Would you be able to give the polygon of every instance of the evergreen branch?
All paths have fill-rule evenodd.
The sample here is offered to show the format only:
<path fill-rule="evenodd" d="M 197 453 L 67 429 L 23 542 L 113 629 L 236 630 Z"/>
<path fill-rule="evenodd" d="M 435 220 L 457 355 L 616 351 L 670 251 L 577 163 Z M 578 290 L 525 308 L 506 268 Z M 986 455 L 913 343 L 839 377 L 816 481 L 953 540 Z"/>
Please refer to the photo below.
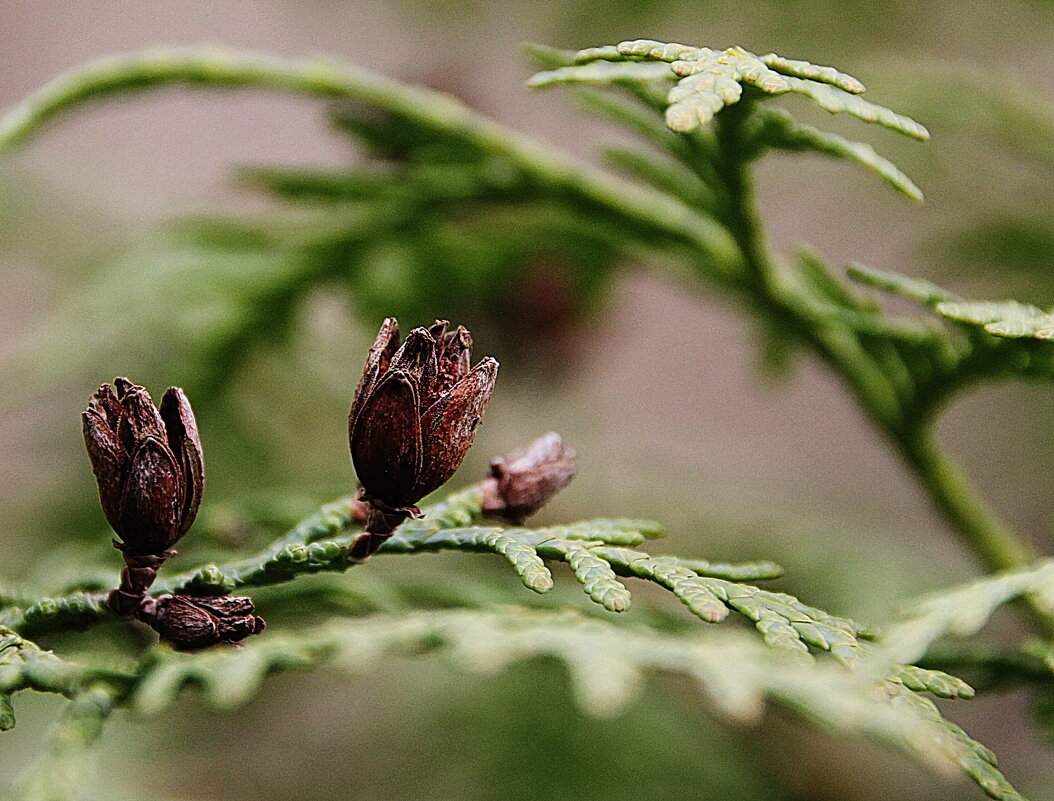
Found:
<path fill-rule="evenodd" d="M 886 323 L 869 325 L 869 315 L 851 305 L 843 310 L 825 308 L 781 281 L 764 245 L 756 218 L 747 166 L 755 148 L 749 141 L 753 108 L 741 108 L 738 83 L 746 83 L 766 93 L 796 92 L 806 94 L 829 111 L 844 111 L 922 139 L 929 135 L 915 122 L 870 104 L 839 86 L 776 73 L 754 55 L 736 47 L 722 52 L 643 40 L 579 53 L 576 66 L 559 68 L 566 72 L 594 65 L 600 60 L 627 62 L 644 59 L 667 63 L 683 82 L 671 90 L 667 121 L 676 130 L 691 130 L 731 103 L 737 103 L 722 116 L 716 132 L 721 154 L 714 162 L 729 204 L 720 215 L 742 252 L 748 278 L 743 288 L 776 329 L 791 328 L 842 376 L 863 406 L 918 475 L 934 500 L 986 564 L 998 570 L 1027 563 L 1030 553 L 1021 540 L 988 509 L 951 460 L 937 446 L 925 428 L 944 388 L 956 386 L 957 377 L 968 374 L 975 366 L 954 353 L 954 349 L 927 332 L 916 338 L 924 348 L 907 350 L 898 338 L 889 337 Z M 947 294 L 928 284 L 879 279 L 930 303 L 947 298 Z M 858 149 L 854 155 L 864 158 L 911 194 L 912 189 L 886 167 Z M 720 614 L 719 607 L 703 593 L 696 600 L 708 614 Z M 680 114 L 675 104 L 682 102 L 685 119 L 671 124 L 670 114 Z M 822 146 L 813 136 L 812 146 Z M 823 73 L 837 83 L 837 76 Z M 774 631 L 787 631 L 777 624 Z"/>
<path fill-rule="evenodd" d="M 478 115 L 448 95 L 408 86 L 339 62 L 319 59 L 300 61 L 214 48 L 170 48 L 101 59 L 60 76 L 0 117 L 0 151 L 17 145 L 64 112 L 94 100 L 148 88 L 179 84 L 218 88 L 263 88 L 337 100 L 352 100 L 390 113 L 406 128 L 463 141 L 480 151 L 508 161 L 550 191 L 564 192 L 583 203 L 602 206 L 638 226 L 665 235 L 674 232 L 706 254 L 716 273 L 734 273 L 738 266 L 737 254 L 725 231 L 708 218 L 691 210 L 670 196 L 618 180 Z"/>
<path fill-rule="evenodd" d="M 478 485 L 449 495 L 444 501 L 426 507 L 424 517 L 405 521 L 378 551 L 378 555 L 433 552 L 447 550 L 500 554 L 509 562 L 526 587 L 542 594 L 553 588 L 553 578 L 543 559 L 566 562 L 590 599 L 614 612 L 626 611 L 632 602 L 629 590 L 617 579 L 618 575 L 648 579 L 670 590 L 696 615 L 709 622 L 719 622 L 733 609 L 751 618 L 768 642 L 807 651 L 809 646 L 831 651 L 842 661 L 851 661 L 857 627 L 804 605 L 789 595 L 766 592 L 738 581 L 779 577 L 783 570 L 771 562 L 728 564 L 666 556 L 655 557 L 631 548 L 665 533 L 655 522 L 629 519 L 598 519 L 532 529 L 473 525 L 480 515 L 481 495 Z M 223 565 L 206 565 L 156 583 L 154 592 L 196 595 L 224 595 L 241 589 L 285 583 L 303 575 L 325 572 L 343 572 L 361 563 L 348 557 L 348 546 L 359 532 L 342 533 L 355 525 L 352 499 L 347 496 L 321 508 L 257 555 Z M 104 595 L 80 592 L 54 598 L 42 598 L 24 609 L 12 608 L 7 614 L 6 623 L 21 632 L 34 634 L 69 628 L 82 628 L 108 616 Z"/>
<path fill-rule="evenodd" d="M 928 374 L 916 377 L 916 417 L 923 417 L 954 391 L 983 378 L 1011 376 L 1054 381 L 1054 351 L 1043 341 L 1054 334 L 1044 328 L 1054 323 L 1054 318 L 1036 307 L 1014 301 L 992 302 L 968 302 L 930 282 L 852 264 L 848 269 L 848 275 L 858 282 L 915 301 L 932 309 L 945 320 L 955 323 L 958 340 L 946 331 L 944 337 L 945 353 L 930 365 Z M 997 569 L 1013 565 L 995 565 Z"/>
<path fill-rule="evenodd" d="M 546 88 L 562 84 L 584 83 L 590 84 L 648 83 L 658 81 L 671 81 L 676 79 L 667 66 L 658 63 L 644 64 L 625 62 L 594 61 L 580 66 L 564 67 L 538 73 L 528 81 L 528 88 Z"/>
<path fill-rule="evenodd" d="M 977 557 L 991 570 L 1009 570 L 1028 564 L 1034 557 L 1032 550 L 1022 538 L 999 518 L 986 503 L 957 463 L 940 448 L 932 432 L 928 430 L 908 431 L 898 444 L 904 458 L 912 468 L 933 502 L 955 528 Z M 1048 611 L 1037 609 L 1045 628 L 1054 626 Z"/>
<path fill-rule="evenodd" d="M 626 61 L 651 60 L 672 63 L 678 61 L 692 61 L 716 54 L 713 50 L 703 47 L 697 47 L 676 43 L 665 43 L 652 40 L 637 40 L 625 41 L 617 45 L 598 46 L 580 50 L 574 55 L 573 60 L 575 64 L 584 64 L 599 60 Z"/>
<path fill-rule="evenodd" d="M 306 64 L 250 57 L 210 58 L 209 52 L 176 51 L 158 59 L 128 57 L 101 63 L 60 79 L 39 96 L 26 101 L 4 130 L 27 133 L 67 106 L 138 85 L 158 85 L 169 82 L 200 81 L 208 85 L 259 85 L 355 99 L 391 114 L 395 125 L 458 139 L 480 150 L 502 156 L 550 189 L 562 187 L 577 197 L 619 214 L 625 200 L 614 203 L 607 190 L 615 191 L 611 178 L 596 183 L 593 171 L 562 170 L 552 165 L 554 156 L 541 148 L 526 146 L 523 141 L 445 98 L 408 88 L 351 70 L 336 70 L 331 66 L 313 72 Z M 811 334 L 816 345 L 886 428 L 896 428 L 902 416 L 896 395 L 882 369 L 873 367 L 871 357 L 851 340 L 860 332 L 849 331 L 847 335 L 829 325 Z M 683 213 L 668 214 L 668 203 L 635 202 L 646 199 L 636 195 L 630 202 L 637 210 L 659 210 L 651 222 L 666 235 L 679 227 Z M 739 221 L 731 228 L 742 255 L 757 266 L 765 261 L 749 225 L 743 226 L 744 215 L 735 212 Z M 788 314 L 786 300 L 771 299 L 771 314 L 778 318 Z M 742 180 L 721 187 L 720 197 L 729 197 L 742 188 Z M 843 322 L 861 329 L 864 319 L 840 312 Z M 722 163 L 729 164 L 726 177 L 734 174 L 737 154 L 729 152 Z M 711 262 L 712 248 L 703 245 L 701 262 Z M 686 53 L 685 47 L 673 46 L 662 57 Z M 736 201 L 742 206 L 750 201 L 740 193 Z M 591 187 L 584 195 L 578 184 L 584 182 Z M 737 51 L 729 58 L 750 60 Z M 896 368 L 896 357 L 884 363 Z M 779 79 L 804 80 L 791 75 Z M 800 330 L 804 321 L 792 323 Z M 738 260 L 734 255 L 724 263 Z M 666 193 L 656 193 L 669 200 Z"/>
<path fill-rule="evenodd" d="M 695 147 L 713 135 L 708 131 L 700 131 L 688 136 L 674 132 L 665 125 L 661 116 L 656 114 L 655 104 L 641 101 L 639 95 L 636 100 L 628 100 L 620 96 L 593 90 L 580 90 L 574 94 L 586 110 L 603 116 L 636 134 L 659 149 L 668 153 L 685 166 L 697 170 L 700 166 Z M 658 104 L 660 108 L 665 106 L 664 101 Z M 711 190 L 716 188 L 709 184 Z"/>
<path fill-rule="evenodd" d="M 935 306 L 941 302 L 958 300 L 958 296 L 926 280 L 914 278 L 858 264 L 852 264 L 847 269 L 847 275 L 854 280 L 866 285 L 912 300 L 927 306 Z"/>
<path fill-rule="evenodd" d="M 780 565 L 767 561 L 736 563 L 717 563 L 703 560 L 679 558 L 680 565 L 702 576 L 733 581 L 754 581 L 774 579 L 779 578 L 784 575 L 784 570 Z"/>
<path fill-rule="evenodd" d="M 346 496 L 321 508 L 259 554 L 223 566 L 207 565 L 155 584 L 160 591 L 205 595 L 227 594 L 240 587 L 259 587 L 288 581 L 300 575 L 326 571 L 342 572 L 357 563 L 347 557 L 347 544 L 359 533 L 341 536 L 344 531 L 359 526 L 354 516 L 354 497 Z M 480 517 L 481 509 L 480 486 L 474 485 L 465 490 L 449 494 L 442 502 L 426 506 L 421 521 L 408 521 L 403 525 L 415 531 L 417 537 L 425 538 L 445 529 L 469 526 Z"/>
<path fill-rule="evenodd" d="M 888 683 L 884 685 L 893 703 L 899 702 L 920 718 L 930 721 L 934 729 L 933 736 L 934 744 L 989 796 L 998 801 L 1026 801 L 1025 797 L 1016 791 L 998 769 L 996 755 L 989 749 L 969 736 L 961 727 L 941 717 L 940 712 L 933 702 L 912 692 L 906 687 L 899 687 L 896 683 Z"/>
<path fill-rule="evenodd" d="M 982 559 L 995 567 L 1019 566 L 1030 557 L 1020 539 L 993 516 L 928 434 L 929 410 L 958 381 L 977 375 L 1054 372 L 1052 357 L 1036 358 L 1036 342 L 989 343 L 985 335 L 1045 339 L 1045 312 L 1028 306 L 964 304 L 923 282 L 870 275 L 865 279 L 926 303 L 968 332 L 962 348 L 884 319 L 822 279 L 784 286 L 764 245 L 753 205 L 748 167 L 762 143 L 780 147 L 779 138 L 757 138 L 762 94 L 798 93 L 831 112 L 844 112 L 921 139 L 929 135 L 916 122 L 857 97 L 864 86 L 831 68 L 749 53 L 739 48 L 720 51 L 651 42 L 636 42 L 579 53 L 577 66 L 562 67 L 543 80 L 616 83 L 644 98 L 654 80 L 678 81 L 668 95 L 667 121 L 674 131 L 694 131 L 720 113 L 711 142 L 701 133 L 675 137 L 699 163 L 692 168 L 712 189 L 713 217 L 698 212 L 669 182 L 660 193 L 622 184 L 509 133 L 447 99 L 327 63 L 286 61 L 208 51 L 174 51 L 102 62 L 58 80 L 0 122 L 0 147 L 15 142 L 63 110 L 90 99 L 142 86 L 184 82 L 215 86 L 260 86 L 366 103 L 388 116 L 361 138 L 382 140 L 392 126 L 467 144 L 520 170 L 550 194 L 565 196 L 639 228 L 688 242 L 710 268 L 733 277 L 775 330 L 781 325 L 812 346 L 839 372 L 920 477 L 930 494 Z M 650 534 L 638 521 L 601 520 L 532 530 L 478 525 L 468 498 L 430 519 L 408 523 L 382 552 L 407 553 L 447 549 L 498 553 L 508 560 L 527 587 L 544 593 L 553 583 L 544 559 L 565 561 L 592 600 L 614 612 L 628 609 L 631 595 L 618 576 L 642 577 L 669 589 L 698 617 L 716 623 L 735 610 L 753 621 L 774 655 L 824 649 L 849 665 L 873 651 L 859 625 L 803 604 L 795 598 L 706 574 L 705 563 L 651 555 L 632 549 Z M 925 690 L 944 697 L 967 697 L 970 687 L 944 673 L 899 663 L 903 651 L 925 650 L 936 636 L 979 628 L 999 603 L 1027 594 L 1042 617 L 1051 618 L 1050 577 L 1022 579 L 1027 570 L 972 585 L 953 601 L 924 603 L 924 612 L 892 629 L 878 654 L 894 666 L 887 691 L 923 720 L 924 737 L 898 730 L 896 736 L 931 754 L 934 743 L 995 798 L 1020 798 L 995 769 L 992 755 L 909 690 Z M 173 580 L 173 585 L 189 592 L 222 593 L 240 586 L 266 586 L 318 571 L 342 571 L 356 564 L 345 557 L 352 508 L 344 498 L 255 557 L 220 567 L 208 566 Z M 273 654 L 262 645 L 237 664 L 223 662 L 231 652 L 162 656 L 147 668 L 156 701 L 193 679 L 218 687 L 224 703 L 237 702 L 268 670 L 315 662 L 326 656 L 302 642 L 284 649 L 281 638 Z M 55 667 L 32 642 L 7 632 L 8 646 L 0 645 L 0 720 L 9 720 L 11 692 L 27 687 L 79 695 L 85 676 L 74 667 Z M 2 620 L 22 633 L 81 625 L 101 615 L 97 595 L 78 593 L 28 604 L 14 593 Z M 784 147 L 811 149 L 860 162 L 909 195 L 915 184 L 869 148 L 786 122 Z M 822 720 L 837 720 L 847 709 L 818 695 L 779 696 L 765 678 L 763 691 L 716 678 L 738 700 L 772 697 Z M 622 694 L 641 670 L 631 661 L 593 652 L 587 656 L 606 668 L 588 675 L 582 693 L 614 683 Z M 442 168 L 430 175 L 420 170 L 421 186 L 444 185 Z M 740 575 L 766 572 L 760 566 L 720 566 Z M 421 646 L 445 635 L 426 625 L 426 641 L 397 640 Z M 272 180 L 273 191 L 302 192 L 304 187 Z M 864 715 L 857 730 L 875 733 L 875 718 Z M 468 191 L 481 198 L 495 186 L 478 184 Z M 211 663 L 224 666 L 221 679 L 208 675 Z M 1003 355 L 1019 357 L 1009 366 L 996 366 Z M 446 203 L 462 189 L 433 196 Z M 820 304 L 808 292 L 819 289 L 828 299 Z M 893 741 L 892 730 L 882 729 L 876 739 Z"/>
<path fill-rule="evenodd" d="M 878 409 L 874 404 L 884 383 L 899 379 L 898 394 L 891 405 L 886 402 L 875 419 L 881 420 L 889 438 L 923 485 L 932 500 L 984 564 L 993 570 L 1005 570 L 1025 566 L 1033 559 L 1031 550 L 1021 537 L 998 518 L 981 498 L 957 464 L 940 448 L 928 426 L 936 409 L 953 391 L 985 376 L 1016 375 L 1054 379 L 1054 353 L 1035 353 L 1037 343 L 1008 340 L 1003 343 L 979 333 L 958 341 L 949 335 L 932 339 L 928 347 L 910 352 L 899 348 L 891 352 L 885 342 L 881 351 L 863 342 L 860 354 L 851 359 L 856 365 L 871 363 L 879 367 L 883 374 L 868 384 L 852 384 L 865 408 Z M 933 309 L 957 300 L 953 294 L 926 281 L 854 265 L 847 270 L 850 279 L 918 302 Z M 1045 610 L 1033 608 L 1044 629 L 1054 629 L 1054 621 Z M 832 351 L 829 360 L 842 373 L 847 365 L 847 357 Z"/>
<path fill-rule="evenodd" d="M 613 147 L 605 149 L 604 156 L 607 163 L 629 175 L 649 183 L 662 191 L 670 193 L 691 205 L 712 212 L 717 208 L 713 191 L 697 176 L 677 168 L 676 162 L 649 155 L 634 149 Z"/>
<path fill-rule="evenodd" d="M 929 140 L 929 132 L 925 127 L 910 118 L 865 100 L 858 95 L 843 91 L 837 87 L 792 77 L 784 79 L 791 85 L 788 91 L 811 99 L 822 109 L 832 114 L 845 113 L 864 122 L 877 124 L 920 141 Z"/>
<path fill-rule="evenodd" d="M 816 65 L 806 61 L 786 59 L 774 53 L 759 57 L 765 65 L 784 75 L 831 85 L 848 93 L 855 94 L 860 94 L 866 91 L 864 84 L 856 78 L 831 67 Z"/>
<path fill-rule="evenodd" d="M 542 154 L 519 139 L 448 100 L 351 70 L 255 57 L 210 56 L 211 51 L 167 51 L 160 56 L 126 57 L 103 62 L 59 79 L 38 96 L 26 101 L 2 129 L 15 138 L 27 134 L 62 109 L 91 98 L 135 86 L 187 81 L 215 85 L 259 85 L 358 100 L 390 114 L 396 125 L 442 136 L 454 137 L 482 151 L 500 155 L 551 189 L 561 185 L 580 199 L 586 199 L 576 182 L 580 173 L 555 168 L 552 153 Z M 845 334 L 829 324 L 809 335 L 828 361 L 837 369 L 885 428 L 897 431 L 906 415 L 900 407 L 907 382 L 897 354 L 883 358 L 881 366 L 853 339 L 861 334 L 875 335 L 878 331 L 862 331 L 866 318 L 840 312 L 830 315 L 851 328 Z M 720 72 L 735 64 L 738 77 L 755 86 L 795 86 L 804 67 L 800 63 L 785 68 L 786 76 L 772 69 L 770 64 L 738 49 L 717 56 L 714 51 L 675 45 L 664 47 L 654 44 L 622 48 L 625 59 L 659 58 L 674 65 L 685 79 L 707 74 L 703 62 L 712 57 Z M 754 227 L 740 211 L 734 212 L 730 229 L 744 258 L 755 265 L 752 270 L 769 272 Z M 722 187 L 721 197 L 735 197 L 740 208 L 750 203 L 742 180 L 738 178 Z M 611 204 L 587 170 L 584 181 L 592 187 L 585 195 L 616 213 L 621 204 Z M 788 308 L 786 299 L 771 298 L 760 305 L 776 318 L 801 314 Z M 724 179 L 743 171 L 740 162 L 747 151 L 725 153 Z M 668 234 L 682 215 L 663 214 L 659 228 Z M 813 81 L 817 92 L 844 90 L 826 83 Z M 639 209 L 658 209 L 662 204 L 633 203 Z M 888 369 L 900 370 L 900 377 L 882 375 Z M 735 143 L 735 135 L 724 137 L 727 147 Z M 816 68 L 818 77 L 831 78 L 822 68 Z M 800 333 L 805 320 L 793 321 Z M 746 128 L 732 125 L 729 132 Z M 894 379 L 902 388 L 890 386 Z"/>
<path fill-rule="evenodd" d="M 938 447 L 925 427 L 938 400 L 942 380 L 956 374 L 952 369 L 931 370 L 948 359 L 948 349 L 940 344 L 921 354 L 910 354 L 889 341 L 877 341 L 830 318 L 821 323 L 815 304 L 784 284 L 770 260 L 758 223 L 747 166 L 753 152 L 749 139 L 751 108 L 738 103 L 722 115 L 716 130 L 722 158 L 715 161 L 730 203 L 721 216 L 741 249 L 749 278 L 744 287 L 754 304 L 777 327 L 791 327 L 845 380 L 862 405 L 917 474 L 935 502 L 987 566 L 1000 569 L 1026 564 L 1031 555 L 1027 545 L 989 510 L 952 461 Z M 805 93 L 829 110 L 842 110 L 922 138 L 928 134 L 920 126 L 835 87 L 792 77 L 777 76 L 748 52 L 735 49 L 719 54 L 701 49 L 696 56 L 685 55 L 680 45 L 665 49 L 653 43 L 631 43 L 616 49 L 626 58 L 655 58 L 671 62 L 671 69 L 700 90 L 687 93 L 679 86 L 670 91 L 692 98 L 709 114 L 735 99 L 727 81 L 743 81 L 765 92 L 796 91 Z M 916 378 L 907 360 L 912 358 L 918 370 L 930 370 L 927 386 L 916 387 Z M 1036 609 L 1043 626 L 1054 628 L 1050 615 Z M 779 624 L 773 631 L 786 632 Z"/>
<path fill-rule="evenodd" d="M 671 557 L 653 557 L 635 550 L 608 546 L 599 546 L 593 549 L 596 555 L 607 562 L 615 573 L 649 580 L 668 589 L 697 616 L 707 622 L 721 622 L 732 609 L 749 618 L 769 645 L 807 653 L 810 645 L 817 649 L 830 651 L 836 658 L 848 664 L 856 660 L 859 644 L 857 638 L 862 630 L 850 621 L 836 617 L 804 604 L 792 596 L 763 590 L 724 579 L 701 575 L 692 569 L 694 563 Z"/>
<path fill-rule="evenodd" d="M 5 715 L 0 720 L 0 731 L 13 728 L 14 719 L 11 713 L 9 699 L 13 693 L 27 689 L 43 692 L 56 693 L 72 697 L 82 677 L 82 671 L 76 666 L 60 659 L 52 652 L 43 650 L 33 642 L 23 638 L 8 628 L 0 627 L 0 696 L 5 697 Z"/>
<path fill-rule="evenodd" d="M 940 698 L 969 700 L 976 695 L 975 689 L 964 680 L 940 670 L 920 667 L 915 665 L 903 665 L 896 668 L 890 679 L 901 684 L 913 692 L 928 692 Z"/>
<path fill-rule="evenodd" d="M 623 60 L 652 60 L 670 63 L 681 62 L 696 62 L 717 57 L 718 53 L 708 48 L 694 47 L 677 43 L 664 43 L 652 40 L 631 40 L 612 46 L 606 46 L 582 50 L 573 56 L 572 63 L 588 63 L 600 60 L 618 61 Z M 816 65 L 805 61 L 786 59 L 774 53 L 770 53 L 758 59 L 766 66 L 784 75 L 829 84 L 853 94 L 863 93 L 865 88 L 862 82 L 852 76 L 827 66 Z"/>
<path fill-rule="evenodd" d="M 307 630 L 276 634 L 250 641 L 240 649 L 216 649 L 198 654 L 181 654 L 159 645 L 146 662 L 142 678 L 128 699 L 130 707 L 139 714 L 159 714 L 188 686 L 198 689 L 213 706 L 223 709 L 246 702 L 269 673 L 327 663 L 360 674 L 395 657 L 437 653 L 460 669 L 491 672 L 517 661 L 546 655 L 561 660 L 569 667 L 571 684 L 583 709 L 595 715 L 615 715 L 635 697 L 644 674 L 658 672 L 684 673 L 698 683 L 723 715 L 740 722 L 756 722 L 766 702 L 789 708 L 826 730 L 871 738 L 942 770 L 954 762 L 995 798 L 1020 799 L 994 766 L 990 752 L 940 716 L 935 706 L 898 683 L 884 683 L 885 694 L 876 695 L 865 674 L 801 662 L 784 651 L 769 649 L 736 633 L 685 636 L 635 631 L 569 612 L 555 613 L 510 609 L 486 612 L 459 610 L 414 613 L 397 617 L 375 615 L 349 621 L 335 621 Z"/>
<path fill-rule="evenodd" d="M 62 659 L 4 626 L 0 626 L 0 732 L 13 728 L 16 722 L 11 698 L 15 693 L 25 690 L 63 695 L 72 700 L 75 711 L 84 703 L 93 704 L 100 699 L 100 693 L 115 697 L 126 689 L 133 677 L 130 673 L 111 667 L 87 667 Z"/>
<path fill-rule="evenodd" d="M 30 637 L 53 630 L 74 629 L 86 628 L 100 618 L 110 615 L 106 603 L 106 592 L 92 593 L 76 591 L 71 593 L 37 599 L 24 608 L 14 607 L 0 616 L 0 625 L 7 625 Z"/>
<path fill-rule="evenodd" d="M 585 545 L 572 546 L 563 551 L 564 559 L 573 571 L 576 579 L 583 587 L 588 596 L 595 602 L 614 612 L 622 612 L 629 608 L 631 601 L 630 591 L 618 579 L 610 564 Z"/>

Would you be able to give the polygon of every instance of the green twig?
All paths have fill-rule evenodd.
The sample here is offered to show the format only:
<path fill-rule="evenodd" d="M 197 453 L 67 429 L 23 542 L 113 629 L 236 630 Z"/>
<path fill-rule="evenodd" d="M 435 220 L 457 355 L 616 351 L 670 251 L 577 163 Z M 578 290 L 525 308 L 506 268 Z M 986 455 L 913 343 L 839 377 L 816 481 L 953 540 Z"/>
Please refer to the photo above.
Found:
<path fill-rule="evenodd" d="M 897 445 L 923 485 L 933 502 L 956 529 L 964 541 L 991 572 L 1021 567 L 1033 561 L 1035 555 L 1023 540 L 988 508 L 962 471 L 940 447 L 929 430 L 919 430 L 913 436 L 909 434 L 897 439 Z"/>

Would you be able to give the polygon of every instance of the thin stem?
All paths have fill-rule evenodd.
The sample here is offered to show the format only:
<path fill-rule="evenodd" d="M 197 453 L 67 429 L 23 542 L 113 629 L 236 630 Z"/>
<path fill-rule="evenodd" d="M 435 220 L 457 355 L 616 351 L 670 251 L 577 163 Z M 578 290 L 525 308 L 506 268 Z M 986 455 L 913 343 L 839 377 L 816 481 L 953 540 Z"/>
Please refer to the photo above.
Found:
<path fill-rule="evenodd" d="M 173 555 L 174 551 L 167 551 L 161 555 L 137 554 L 130 550 L 128 546 L 115 544 L 123 554 L 125 565 L 121 572 L 119 586 L 110 593 L 107 599 L 107 605 L 119 617 L 129 618 L 135 616 L 142 600 L 156 578 L 158 571 L 165 561 Z"/>
<path fill-rule="evenodd" d="M 369 506 L 363 532 L 352 540 L 348 550 L 348 559 L 362 560 L 367 558 L 378 550 L 392 535 L 396 529 L 400 525 L 411 516 L 410 512 L 401 510 L 383 509 L 367 500 Z"/>
<path fill-rule="evenodd" d="M 930 429 L 919 426 L 912 432 L 888 432 L 892 441 L 920 481 L 935 506 L 943 515 L 982 564 L 991 572 L 1005 571 L 1026 566 L 1035 560 L 1035 554 L 1026 542 L 991 510 L 963 471 L 941 447 Z M 1046 636 L 1054 638 L 1054 621 L 1049 606 L 1030 596 L 1018 600 L 1015 605 L 1026 613 Z"/>
<path fill-rule="evenodd" d="M 957 530 L 964 541 L 987 568 L 993 571 L 1007 570 L 1024 566 L 1034 560 L 1035 555 L 1024 541 L 989 509 L 957 464 L 945 453 L 929 430 L 919 428 L 912 434 L 894 437 L 895 443 L 907 462 L 911 466 L 936 506 Z"/>
<path fill-rule="evenodd" d="M 762 300 L 767 299 L 774 276 L 771 261 L 757 213 L 749 157 L 745 150 L 743 128 L 749 117 L 753 103 L 745 96 L 739 103 L 726 108 L 716 122 L 716 137 L 718 148 L 714 166 L 724 188 L 725 210 L 721 217 L 741 252 L 745 268 L 745 279 L 748 284 L 748 290 Z"/>

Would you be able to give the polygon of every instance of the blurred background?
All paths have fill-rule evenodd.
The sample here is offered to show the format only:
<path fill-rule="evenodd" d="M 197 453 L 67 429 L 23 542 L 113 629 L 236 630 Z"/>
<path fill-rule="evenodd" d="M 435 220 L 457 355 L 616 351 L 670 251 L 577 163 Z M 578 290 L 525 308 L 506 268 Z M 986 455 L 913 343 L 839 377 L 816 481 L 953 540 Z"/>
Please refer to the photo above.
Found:
<path fill-rule="evenodd" d="M 419 232 L 435 220 L 410 216 L 357 251 L 358 218 L 317 198 L 277 205 L 237 165 L 343 169 L 364 157 L 322 102 L 267 93 L 165 90 L 79 110 L 0 162 L 0 581 L 52 577 L 75 558 L 117 571 L 81 438 L 79 412 L 97 385 L 125 373 L 158 395 L 169 383 L 187 387 L 206 446 L 209 488 L 199 523 L 177 562 L 185 568 L 196 554 L 249 547 L 353 486 L 344 418 L 367 346 L 384 315 L 397 312 L 405 328 L 443 316 L 473 328 L 478 353 L 503 362 L 498 392 L 456 484 L 478 480 L 490 459 L 550 429 L 579 450 L 580 477 L 539 517 L 552 521 L 599 515 L 657 517 L 670 527 L 663 551 L 722 560 L 771 558 L 788 568 L 780 586 L 827 610 L 879 622 L 910 595 L 965 579 L 977 569 L 836 381 L 807 359 L 780 377 L 762 369 L 755 328 L 717 297 L 694 293 L 619 254 L 606 236 L 567 229 L 552 209 L 530 212 L 551 236 L 526 248 L 515 241 L 525 213 L 511 208 L 508 229 L 433 253 Z M 510 127 L 584 158 L 627 136 L 583 113 L 568 93 L 526 91 L 525 41 L 572 49 L 641 37 L 767 52 L 834 65 L 863 79 L 873 100 L 917 117 L 934 133 L 925 146 L 858 125 L 846 128 L 906 169 L 928 196 L 919 208 L 860 170 L 812 157 L 771 157 L 761 164 L 760 195 L 772 248 L 786 254 L 805 241 L 834 263 L 852 260 L 928 278 L 968 296 L 1054 304 L 1054 5 L 1042 2 L 894 2 L 524 2 L 125 2 L 7 0 L 0 5 L 0 106 L 8 107 L 64 69 L 101 55 L 158 45 L 213 43 L 291 56 L 326 53 L 393 77 L 447 91 Z M 739 729 L 715 720 L 689 686 L 660 677 L 622 717 L 598 721 L 575 712 L 559 665 L 535 662 L 488 678 L 459 676 L 435 661 L 405 661 L 353 682 L 324 672 L 276 677 L 249 707 L 220 717 L 189 697 L 162 722 L 116 718 L 104 739 L 97 798 L 215 800 L 647 798 L 832 799 L 957 798 L 976 790 L 937 779 L 869 745 L 840 742 L 774 713 L 760 729 Z M 1048 553 L 1052 521 L 1049 498 L 1054 402 L 1048 389 L 1024 384 L 984 388 L 959 398 L 942 420 L 941 433 L 1001 513 Z M 1033 800 L 1054 799 L 1054 753 L 1028 723 L 1026 697 L 1003 693 L 945 711 L 999 754 L 1004 772 Z M 526 602 L 515 579 L 484 557 L 385 559 L 344 579 L 381 594 L 462 581 L 507 602 Z M 4 735 L 0 773 L 10 775 L 38 748 L 59 701 L 21 696 L 19 728 Z M 304 258 L 339 266 L 353 250 L 358 268 L 304 273 Z"/>

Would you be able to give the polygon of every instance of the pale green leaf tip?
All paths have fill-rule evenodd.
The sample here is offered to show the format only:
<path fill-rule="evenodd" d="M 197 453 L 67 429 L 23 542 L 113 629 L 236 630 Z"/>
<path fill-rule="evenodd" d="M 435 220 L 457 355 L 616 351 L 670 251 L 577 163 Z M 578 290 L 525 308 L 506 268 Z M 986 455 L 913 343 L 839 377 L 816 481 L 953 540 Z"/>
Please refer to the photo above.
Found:
<path fill-rule="evenodd" d="M 530 589 L 540 594 L 546 593 L 550 591 L 554 588 L 554 581 L 551 575 L 540 575 L 524 581 L 525 585 Z"/>
<path fill-rule="evenodd" d="M 544 88 L 559 82 L 553 78 L 556 69 L 552 69 L 539 72 L 530 77 L 525 83 L 526 87 L 532 89 Z"/>

